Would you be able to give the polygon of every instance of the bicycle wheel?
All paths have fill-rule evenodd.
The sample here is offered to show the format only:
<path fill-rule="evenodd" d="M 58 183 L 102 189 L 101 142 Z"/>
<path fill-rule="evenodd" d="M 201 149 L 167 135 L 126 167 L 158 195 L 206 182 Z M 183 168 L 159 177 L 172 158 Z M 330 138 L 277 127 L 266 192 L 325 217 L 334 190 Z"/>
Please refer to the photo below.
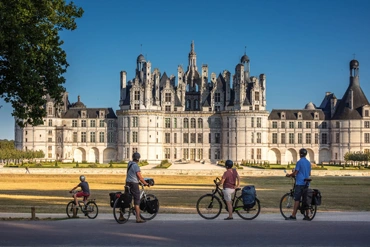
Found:
<path fill-rule="evenodd" d="M 281 198 L 280 203 L 280 211 L 283 217 L 286 219 L 292 214 L 292 212 L 294 205 L 294 199 L 291 193 L 287 193 Z"/>
<path fill-rule="evenodd" d="M 130 208 L 123 208 L 123 210 L 119 204 L 119 198 L 117 198 L 113 206 L 113 213 L 114 217 L 117 222 L 117 223 L 122 224 L 127 222 L 130 216 L 131 211 Z"/>
<path fill-rule="evenodd" d="M 88 201 L 90 202 L 87 202 L 85 209 L 85 214 L 88 218 L 92 219 L 95 219 L 97 217 L 98 213 L 98 208 L 97 204 L 93 201 Z"/>
<path fill-rule="evenodd" d="M 311 205 L 308 210 L 304 210 L 304 217 L 308 219 L 306 220 L 310 220 L 309 221 L 313 220 L 316 214 L 317 210 L 317 205 Z"/>
<path fill-rule="evenodd" d="M 150 220 L 154 218 L 157 214 L 159 209 L 159 204 L 158 202 L 158 206 L 154 212 L 155 213 L 149 213 L 148 210 L 147 206 L 146 201 L 152 201 L 156 199 L 157 199 L 154 195 L 150 194 L 146 194 L 146 200 L 145 197 L 141 198 L 140 207 L 140 215 L 142 219 L 146 220 Z"/>
<path fill-rule="evenodd" d="M 202 196 L 198 199 L 196 206 L 197 211 L 200 216 L 205 219 L 214 219 L 220 215 L 222 209 L 222 205 L 220 200 L 218 197 L 211 194 L 207 194 Z"/>
<path fill-rule="evenodd" d="M 66 211 L 68 218 L 72 218 L 73 216 L 73 211 L 74 201 L 70 201 L 67 205 L 66 207 Z M 76 212 L 76 217 L 78 213 L 78 211 L 79 207 L 78 209 L 77 207 Z"/>
<path fill-rule="evenodd" d="M 256 218 L 259 214 L 261 209 L 260 205 L 260 201 L 256 198 L 255 201 L 255 205 L 251 208 L 245 208 L 244 205 L 243 201 L 242 196 L 241 196 L 236 199 L 237 200 L 235 206 L 236 204 L 235 210 L 236 212 L 242 219 L 247 220 L 252 220 Z"/>

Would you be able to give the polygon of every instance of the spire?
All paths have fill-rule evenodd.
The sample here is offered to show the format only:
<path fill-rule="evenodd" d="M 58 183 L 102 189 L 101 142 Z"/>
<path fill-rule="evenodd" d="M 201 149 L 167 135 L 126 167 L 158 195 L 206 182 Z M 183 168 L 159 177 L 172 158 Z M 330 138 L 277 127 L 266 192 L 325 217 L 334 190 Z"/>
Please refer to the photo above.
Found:
<path fill-rule="evenodd" d="M 196 54 L 194 48 L 194 41 L 192 41 L 191 46 L 191 51 L 189 53 L 189 57 L 188 55 L 189 61 L 188 70 L 194 68 L 194 70 L 197 70 L 196 63 Z"/>

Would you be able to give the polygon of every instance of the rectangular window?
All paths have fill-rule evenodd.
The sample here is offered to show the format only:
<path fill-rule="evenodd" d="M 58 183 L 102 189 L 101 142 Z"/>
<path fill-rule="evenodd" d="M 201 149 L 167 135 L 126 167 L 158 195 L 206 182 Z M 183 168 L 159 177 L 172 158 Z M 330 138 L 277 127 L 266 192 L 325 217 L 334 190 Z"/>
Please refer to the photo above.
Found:
<path fill-rule="evenodd" d="M 254 133 L 252 131 L 251 136 L 251 143 L 254 143 Z"/>
<path fill-rule="evenodd" d="M 132 127 L 138 127 L 138 117 L 132 117 Z"/>
<path fill-rule="evenodd" d="M 253 129 L 254 125 L 254 117 L 251 117 L 251 126 Z"/>
<path fill-rule="evenodd" d="M 218 160 L 220 159 L 220 151 L 221 150 L 217 149 L 215 151 L 215 159 Z"/>
<path fill-rule="evenodd" d="M 259 148 L 257 148 L 257 159 L 260 160 L 261 158 L 261 149 Z"/>
<path fill-rule="evenodd" d="M 215 143 L 219 143 L 221 142 L 220 138 L 221 140 L 220 136 L 220 133 L 215 133 Z"/>
<path fill-rule="evenodd" d="M 259 101 L 259 92 L 255 92 L 255 100 L 258 101 Z"/>
<path fill-rule="evenodd" d="M 90 127 L 96 127 L 96 121 L 94 120 L 90 120 Z"/>
<path fill-rule="evenodd" d="M 81 132 L 81 142 L 86 142 L 86 132 Z"/>
<path fill-rule="evenodd" d="M 177 159 L 177 150 L 178 149 L 174 148 L 174 159 Z"/>
<path fill-rule="evenodd" d="M 309 128 L 310 130 L 311 126 L 311 122 L 306 122 L 306 128 Z"/>
<path fill-rule="evenodd" d="M 52 146 L 48 146 L 48 150 L 51 151 L 52 150 Z"/>
<path fill-rule="evenodd" d="M 108 143 L 114 143 L 115 139 L 114 141 L 114 132 L 108 132 L 108 134 L 107 139 Z"/>
<path fill-rule="evenodd" d="M 52 130 L 49 130 L 48 133 L 48 135 L 52 135 Z"/>
<path fill-rule="evenodd" d="M 215 103 L 219 103 L 221 98 L 220 94 L 221 95 L 222 94 L 218 93 L 215 93 Z"/>
<path fill-rule="evenodd" d="M 294 122 L 289 122 L 289 128 L 294 128 Z"/>
<path fill-rule="evenodd" d="M 72 127 L 77 127 L 77 120 L 72 120 Z"/>
<path fill-rule="evenodd" d="M 86 120 L 81 120 L 81 127 L 87 127 L 86 122 Z"/>
<path fill-rule="evenodd" d="M 203 158 L 203 149 L 198 149 L 197 155 L 199 156 L 197 156 L 198 160 L 202 160 Z"/>
<path fill-rule="evenodd" d="M 185 160 L 189 159 L 189 149 L 185 149 L 187 148 L 183 149 L 183 157 Z"/>
<path fill-rule="evenodd" d="M 281 143 L 284 144 L 286 143 L 286 138 L 285 133 L 281 133 Z"/>
<path fill-rule="evenodd" d="M 315 122 L 315 128 L 318 128 L 318 122 Z"/>
<path fill-rule="evenodd" d="M 177 128 L 177 118 L 174 118 L 174 126 L 172 127 Z"/>
<path fill-rule="evenodd" d="M 311 144 L 311 133 L 306 133 L 306 144 Z"/>
<path fill-rule="evenodd" d="M 139 101 L 140 99 L 140 91 L 135 91 L 134 94 L 134 99 L 135 101 Z"/>
<path fill-rule="evenodd" d="M 370 128 L 370 121 L 365 121 L 364 127 L 366 128 Z"/>
<path fill-rule="evenodd" d="M 126 134 L 126 142 L 129 143 L 130 143 L 130 134 L 128 131 Z"/>
<path fill-rule="evenodd" d="M 281 122 L 281 128 L 285 128 L 285 122 Z"/>
<path fill-rule="evenodd" d="M 196 143 L 196 133 L 191 133 L 190 136 L 190 143 Z"/>
<path fill-rule="evenodd" d="M 111 127 L 109 128 L 114 127 L 114 120 L 108 120 L 108 127 Z"/>
<path fill-rule="evenodd" d="M 132 137 L 133 143 L 137 143 L 138 141 L 138 132 L 135 131 L 131 133 L 134 135 Z"/>
<path fill-rule="evenodd" d="M 257 128 L 261 128 L 261 118 L 259 117 L 257 117 Z"/>
<path fill-rule="evenodd" d="M 289 144 L 294 144 L 294 133 L 289 133 Z"/>
<path fill-rule="evenodd" d="M 168 118 L 165 118 L 165 128 L 170 128 L 171 127 L 170 122 L 171 124 L 170 120 L 172 119 Z"/>
<path fill-rule="evenodd" d="M 213 143 L 211 141 L 211 133 L 209 133 L 209 143 Z"/>
<path fill-rule="evenodd" d="M 261 133 L 257 133 L 257 143 L 261 143 Z"/>
<path fill-rule="evenodd" d="M 190 160 L 195 160 L 195 157 L 196 149 L 190 149 Z"/>
<path fill-rule="evenodd" d="M 170 136 L 170 133 L 165 133 L 165 143 L 170 143 L 170 138 L 171 140 Z"/>
<path fill-rule="evenodd" d="M 174 143 L 177 143 L 177 133 L 174 133 Z"/>
<path fill-rule="evenodd" d="M 327 122 L 322 122 L 322 129 L 326 129 L 327 127 Z"/>
<path fill-rule="evenodd" d="M 272 142 L 273 144 L 277 144 L 277 133 L 272 133 Z"/>
<path fill-rule="evenodd" d="M 99 127 L 105 127 L 105 123 L 104 120 L 100 120 L 99 123 Z"/>
<path fill-rule="evenodd" d="M 52 126 L 52 121 L 53 120 L 49 119 L 48 124 L 48 126 Z"/>
<path fill-rule="evenodd" d="M 100 143 L 104 143 L 104 132 L 99 132 L 99 141 Z"/>
<path fill-rule="evenodd" d="M 183 133 L 183 142 L 185 143 L 189 143 L 189 133 Z"/>
<path fill-rule="evenodd" d="M 254 156 L 254 149 L 251 149 L 251 159 L 254 160 L 255 159 Z"/>
<path fill-rule="evenodd" d="M 77 138 L 77 132 L 73 132 L 73 142 L 77 142 L 78 141 Z"/>
<path fill-rule="evenodd" d="M 165 93 L 165 102 L 170 103 L 171 101 L 171 93 Z"/>
<path fill-rule="evenodd" d="M 318 144 L 318 133 L 315 133 L 315 144 Z"/>
<path fill-rule="evenodd" d="M 302 140 L 303 138 L 302 137 L 302 133 L 298 133 L 298 144 L 302 144 Z"/>
<path fill-rule="evenodd" d="M 203 133 L 198 133 L 198 143 L 203 143 Z"/>
<path fill-rule="evenodd" d="M 165 106 L 165 110 L 166 112 L 170 112 L 171 110 L 171 106 Z"/>
<path fill-rule="evenodd" d="M 340 122 L 338 121 L 336 121 L 336 128 L 340 128 Z"/>
<path fill-rule="evenodd" d="M 95 132 L 90 132 L 90 142 L 96 142 L 96 139 Z"/>
<path fill-rule="evenodd" d="M 321 144 L 327 144 L 327 134 L 326 133 L 322 133 L 322 137 Z"/>
<path fill-rule="evenodd" d="M 298 122 L 298 128 L 302 128 L 302 122 Z"/>
<path fill-rule="evenodd" d="M 134 104 L 134 108 L 135 110 L 139 110 L 140 108 L 139 104 Z"/>
<path fill-rule="evenodd" d="M 369 133 L 365 133 L 365 137 L 364 140 L 365 138 L 365 143 L 370 143 L 370 134 Z"/>
<path fill-rule="evenodd" d="M 170 159 L 170 148 L 165 148 L 165 159 Z"/>
<path fill-rule="evenodd" d="M 335 136 L 336 140 L 335 141 L 336 143 L 340 143 L 340 133 L 336 133 Z"/>
<path fill-rule="evenodd" d="M 275 121 L 273 122 L 272 123 L 272 128 L 275 128 L 276 130 L 277 126 L 277 122 Z"/>

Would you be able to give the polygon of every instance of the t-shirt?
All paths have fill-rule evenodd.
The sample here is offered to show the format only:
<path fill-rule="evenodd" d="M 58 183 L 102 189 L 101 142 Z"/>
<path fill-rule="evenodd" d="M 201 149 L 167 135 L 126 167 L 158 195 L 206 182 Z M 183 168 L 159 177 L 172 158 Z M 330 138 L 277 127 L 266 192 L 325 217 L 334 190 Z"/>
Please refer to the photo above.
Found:
<path fill-rule="evenodd" d="M 236 179 L 238 174 L 236 170 L 237 169 L 227 169 L 227 171 L 225 171 L 222 177 L 222 179 L 225 179 L 223 185 L 224 190 L 226 188 L 228 188 L 235 189 L 236 181 Z"/>
<path fill-rule="evenodd" d="M 81 187 L 82 191 L 86 194 L 90 194 L 89 186 L 88 182 L 84 181 L 82 182 L 77 186 Z"/>
<path fill-rule="evenodd" d="M 126 177 L 126 182 L 140 183 L 137 177 L 137 172 L 141 172 L 140 168 L 136 162 L 132 161 L 131 160 L 128 164 L 128 171 Z"/>
<path fill-rule="evenodd" d="M 295 170 L 299 171 L 298 172 L 296 176 L 296 185 L 304 185 L 307 183 L 303 180 L 310 177 L 311 167 L 311 163 L 304 157 L 300 159 L 296 164 Z"/>

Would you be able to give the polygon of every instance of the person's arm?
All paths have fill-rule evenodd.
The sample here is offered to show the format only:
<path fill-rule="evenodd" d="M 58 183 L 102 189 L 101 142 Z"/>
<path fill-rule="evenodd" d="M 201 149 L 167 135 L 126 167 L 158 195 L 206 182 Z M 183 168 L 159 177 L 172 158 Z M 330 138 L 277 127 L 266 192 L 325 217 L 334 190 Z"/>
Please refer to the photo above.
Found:
<path fill-rule="evenodd" d="M 220 186 L 224 183 L 225 179 L 226 178 L 222 178 L 220 182 L 217 184 Z"/>
<path fill-rule="evenodd" d="M 295 169 L 294 172 L 293 172 L 290 174 L 285 175 L 288 177 L 295 177 L 299 171 L 300 170 Z"/>
<path fill-rule="evenodd" d="M 240 177 L 238 173 L 237 175 L 236 180 L 236 187 L 234 188 L 239 188 L 240 181 Z"/>
<path fill-rule="evenodd" d="M 140 171 L 136 173 L 139 180 L 139 181 L 143 183 L 144 185 L 149 186 L 149 185 L 144 179 L 142 176 Z"/>
<path fill-rule="evenodd" d="M 79 185 L 76 186 L 69 191 L 71 192 L 79 187 Z"/>

